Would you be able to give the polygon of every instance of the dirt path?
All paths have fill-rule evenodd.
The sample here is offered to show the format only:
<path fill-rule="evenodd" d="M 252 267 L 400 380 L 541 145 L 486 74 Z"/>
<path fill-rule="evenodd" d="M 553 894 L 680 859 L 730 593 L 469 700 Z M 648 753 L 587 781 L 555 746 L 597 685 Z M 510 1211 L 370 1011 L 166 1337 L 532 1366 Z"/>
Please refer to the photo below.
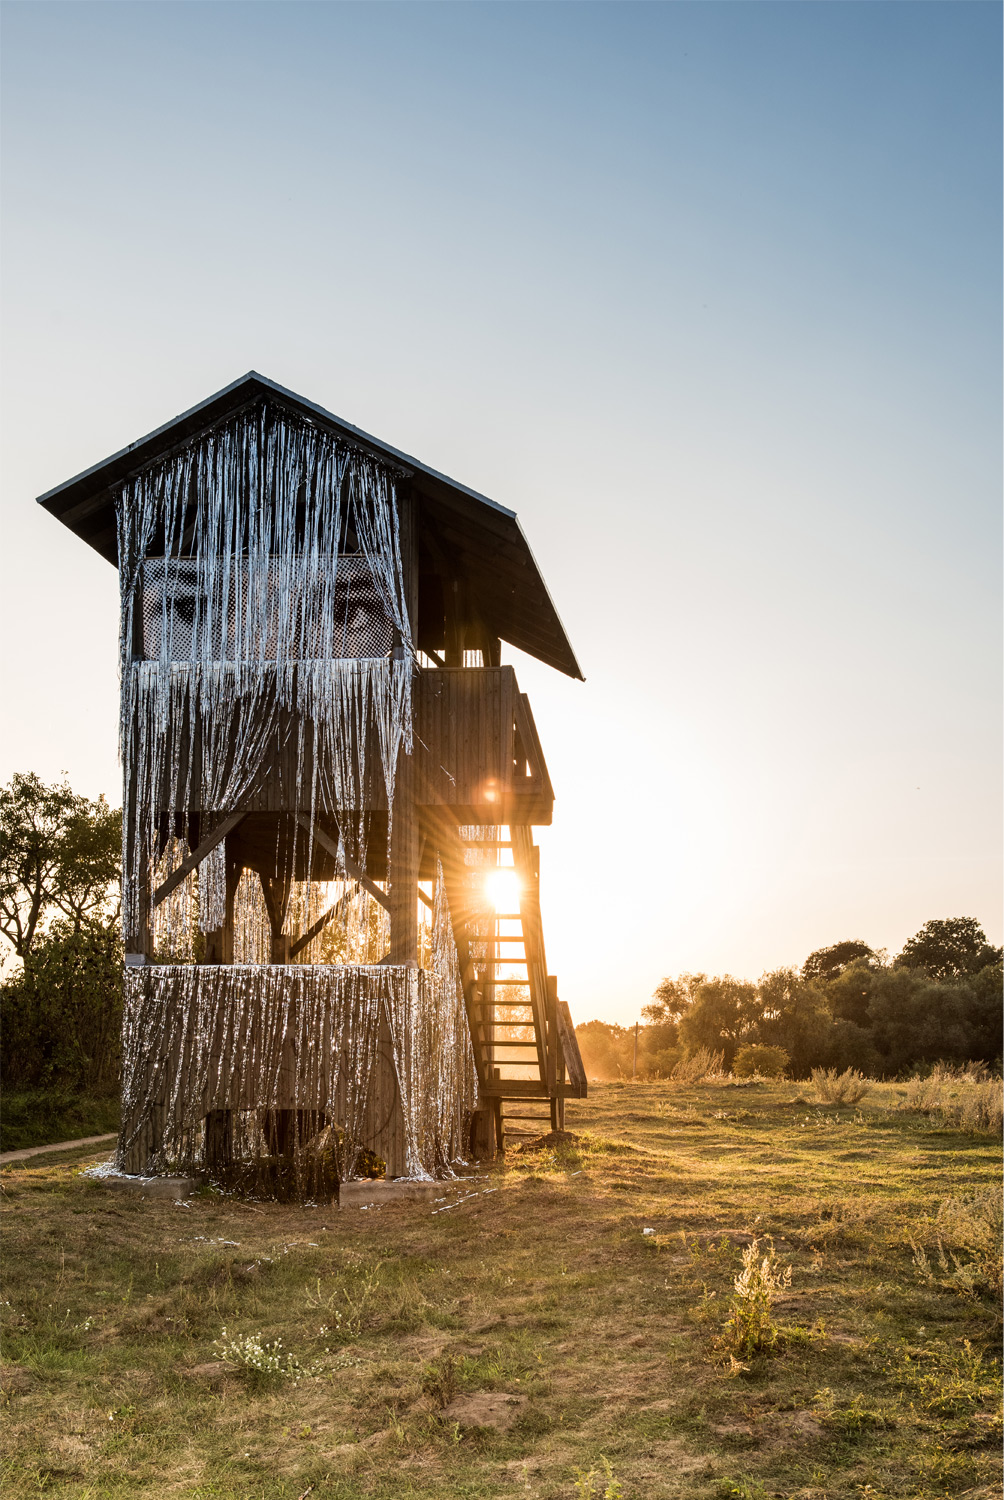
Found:
<path fill-rule="evenodd" d="M 71 1150 L 77 1148 L 113 1141 L 117 1138 L 116 1133 L 111 1133 L 92 1136 L 75 1140 L 48 1144 L 17 1150 L 0 1153 L 0 1165 L 11 1162 L 28 1158 L 41 1153 Z"/>

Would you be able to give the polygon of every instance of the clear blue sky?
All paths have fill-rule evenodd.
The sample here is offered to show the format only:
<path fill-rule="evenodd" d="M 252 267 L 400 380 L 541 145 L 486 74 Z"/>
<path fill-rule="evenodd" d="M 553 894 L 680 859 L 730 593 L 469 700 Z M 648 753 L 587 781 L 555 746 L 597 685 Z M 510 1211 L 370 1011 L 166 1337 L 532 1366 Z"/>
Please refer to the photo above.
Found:
<path fill-rule="evenodd" d="M 930 916 L 975 915 L 1000 942 L 1000 8 L 997 4 L 84 4 L 4 5 L 4 474 L 0 779 L 27 767 L 117 799 L 115 573 L 33 504 L 34 497 L 253 367 L 518 511 L 585 669 L 585 686 L 520 659 L 558 792 L 554 827 L 541 835 L 549 961 L 577 1018 L 633 1019 L 662 975 L 692 969 L 753 975 L 847 936 L 895 949 Z"/>

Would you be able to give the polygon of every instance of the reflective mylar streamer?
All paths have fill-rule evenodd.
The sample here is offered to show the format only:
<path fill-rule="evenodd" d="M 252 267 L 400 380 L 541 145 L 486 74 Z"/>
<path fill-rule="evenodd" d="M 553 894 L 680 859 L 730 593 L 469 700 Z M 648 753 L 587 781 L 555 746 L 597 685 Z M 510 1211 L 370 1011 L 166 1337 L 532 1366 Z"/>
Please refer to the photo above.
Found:
<path fill-rule="evenodd" d="M 473 1060 L 459 987 L 431 972 L 403 966 L 315 965 L 158 965 L 125 970 L 125 992 L 122 1126 L 119 1161 L 137 1141 L 148 1141 L 144 1171 L 195 1172 L 219 1165 L 208 1159 L 206 1117 L 212 1111 L 228 1111 L 230 1132 L 225 1180 L 266 1193 L 276 1189 L 275 1162 L 269 1158 L 268 1127 L 280 1111 L 289 1124 L 283 1150 L 287 1169 L 283 1195 L 309 1197 L 316 1181 L 313 1143 L 325 1127 L 338 1126 L 339 1176 L 344 1180 L 355 1175 L 363 1152 L 380 1134 L 369 1111 L 382 1035 L 388 1037 L 401 1116 L 407 1177 L 426 1178 L 447 1174 L 463 1159 L 466 1123 L 478 1100 Z"/>
<path fill-rule="evenodd" d="M 296 746 L 295 805 L 336 814 L 366 806 L 370 790 L 368 752 L 374 745 L 389 811 L 399 750 L 412 745 L 411 693 L 414 656 L 404 592 L 394 469 L 286 409 L 265 403 L 238 414 L 127 481 L 116 498 L 121 599 L 121 751 L 133 829 L 126 818 L 123 904 L 124 930 L 135 931 L 139 877 L 156 852 L 152 813 L 188 809 L 196 776 L 201 807 L 218 814 L 233 808 L 262 782 L 279 737 Z M 359 592 L 364 578 L 399 644 L 392 658 L 346 654 L 373 637 L 369 629 L 357 631 L 345 610 L 363 608 Z M 200 925 L 207 931 L 219 914 L 219 881 L 211 871 Z"/>

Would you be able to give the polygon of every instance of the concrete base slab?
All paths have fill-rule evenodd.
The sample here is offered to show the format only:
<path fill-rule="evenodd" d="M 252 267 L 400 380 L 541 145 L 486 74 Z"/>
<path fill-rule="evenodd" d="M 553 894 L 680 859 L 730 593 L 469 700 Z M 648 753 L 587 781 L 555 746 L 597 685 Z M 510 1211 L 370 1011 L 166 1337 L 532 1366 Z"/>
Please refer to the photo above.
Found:
<path fill-rule="evenodd" d="M 189 1177 L 146 1177 L 106 1171 L 100 1174 L 94 1173 L 92 1179 L 99 1185 L 113 1190 L 129 1192 L 152 1198 L 165 1199 L 177 1201 L 189 1198 L 200 1185 L 197 1179 Z"/>
<path fill-rule="evenodd" d="M 397 1179 L 393 1180 L 355 1180 L 341 1183 L 339 1189 L 339 1208 L 361 1208 L 394 1203 L 430 1201 L 443 1191 L 442 1183 Z"/>

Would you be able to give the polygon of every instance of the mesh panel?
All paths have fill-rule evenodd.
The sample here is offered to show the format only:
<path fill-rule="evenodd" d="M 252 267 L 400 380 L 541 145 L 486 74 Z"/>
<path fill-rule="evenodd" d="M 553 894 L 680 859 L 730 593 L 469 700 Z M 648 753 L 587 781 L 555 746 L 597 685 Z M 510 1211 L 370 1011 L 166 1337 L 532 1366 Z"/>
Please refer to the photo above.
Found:
<path fill-rule="evenodd" d="M 198 565 L 195 559 L 149 558 L 143 565 L 142 656 L 146 659 L 227 661 L 234 659 L 235 624 L 240 610 L 247 610 L 250 597 L 249 572 L 246 559 L 230 560 L 227 581 L 223 580 L 223 562 L 216 600 L 209 597 L 198 588 Z M 337 658 L 372 658 L 387 656 L 393 645 L 393 628 L 384 611 L 366 557 L 346 554 L 337 559 L 332 655 Z M 311 607 L 309 577 L 291 588 L 278 560 L 267 572 L 265 610 L 266 625 L 263 660 L 275 660 L 279 639 L 298 642 L 294 655 L 302 659 L 318 659 L 326 655 L 324 623 Z M 329 560 L 316 564 L 315 577 L 333 562 Z"/>

